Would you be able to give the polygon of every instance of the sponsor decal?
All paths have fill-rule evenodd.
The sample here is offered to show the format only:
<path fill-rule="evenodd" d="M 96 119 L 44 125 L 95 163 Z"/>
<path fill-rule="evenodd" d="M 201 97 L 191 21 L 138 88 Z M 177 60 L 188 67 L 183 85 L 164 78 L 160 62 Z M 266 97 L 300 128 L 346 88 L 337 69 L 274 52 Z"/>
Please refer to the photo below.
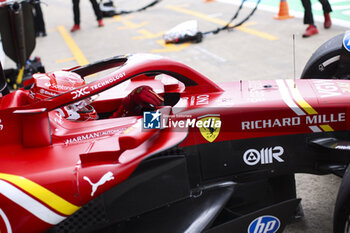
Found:
<path fill-rule="evenodd" d="M 306 116 L 306 124 L 321 124 L 339 122 L 345 122 L 346 118 L 346 117 L 345 113 L 339 113 L 337 114 L 322 114 L 318 115 Z"/>
<path fill-rule="evenodd" d="M 83 179 L 89 182 L 92 187 L 91 197 L 92 196 L 93 196 L 96 191 L 98 187 L 104 184 L 109 181 L 113 180 L 114 178 L 113 173 L 110 171 L 108 172 L 102 176 L 98 182 L 94 183 L 86 176 L 83 177 Z"/>
<path fill-rule="evenodd" d="M 343 93 L 349 93 L 350 91 L 350 83 L 346 82 L 342 83 L 344 82 L 337 82 L 337 83 L 339 87 Z"/>
<path fill-rule="evenodd" d="M 250 149 L 246 151 L 245 152 L 243 156 L 244 161 L 247 165 L 252 166 L 259 164 L 257 163 L 264 164 L 271 164 L 275 161 L 280 162 L 280 163 L 285 161 L 279 156 L 283 156 L 284 151 L 283 147 L 279 146 L 274 146 L 276 147 L 264 148 L 263 148 L 259 151 L 255 149 Z"/>
<path fill-rule="evenodd" d="M 98 82 L 97 84 L 91 86 L 91 90 L 93 91 L 97 89 L 101 88 L 114 82 L 126 76 L 125 72 L 123 72 L 106 80 Z"/>
<path fill-rule="evenodd" d="M 4 127 L 4 125 L 2 123 L 2 119 L 0 119 L 0 131 L 2 131 Z"/>
<path fill-rule="evenodd" d="M 143 128 L 146 129 L 160 129 L 161 127 L 161 114 L 159 110 L 155 111 L 145 111 L 143 114 Z"/>
<path fill-rule="evenodd" d="M 324 98 L 337 96 L 341 95 L 341 92 L 335 82 L 334 82 L 330 80 L 313 80 L 313 82 L 317 91 L 320 95 L 321 98 Z"/>
<path fill-rule="evenodd" d="M 242 131 L 246 130 L 261 129 L 275 128 L 284 127 L 290 127 L 302 125 L 329 124 L 327 123 L 346 122 L 346 112 L 340 113 L 323 114 L 313 115 L 309 115 L 293 117 L 285 118 L 266 119 L 249 121 L 241 121 L 241 127 Z"/>
<path fill-rule="evenodd" d="M 266 216 L 261 216 L 257 218 L 251 222 L 248 228 L 248 233 L 273 233 L 277 232 L 280 227 L 280 220 L 276 217 L 268 215 L 264 215 Z"/>
<path fill-rule="evenodd" d="M 281 96 L 286 105 L 297 115 L 297 117 L 291 117 L 290 121 L 288 118 L 274 120 L 276 119 L 267 120 L 263 120 L 251 121 L 251 123 L 245 122 L 241 124 L 242 130 L 253 129 L 269 128 L 280 127 L 285 127 L 301 125 L 306 125 L 313 132 L 329 132 L 335 130 L 327 123 L 341 122 L 345 122 L 346 117 L 345 113 L 320 114 L 305 100 L 296 86 L 294 81 L 290 79 L 285 80 L 275 80 L 279 88 Z M 329 80 L 312 80 L 320 98 L 327 97 L 337 96 L 341 94 L 339 88 L 336 83 Z M 312 124 L 320 124 L 318 125 L 310 125 Z"/>
<path fill-rule="evenodd" d="M 79 143 L 88 140 L 95 139 L 100 137 L 112 135 L 125 130 L 125 128 L 121 129 L 113 129 L 105 131 L 97 132 L 90 133 L 86 134 L 71 138 L 66 139 L 65 142 L 66 145 L 75 143 Z"/>
<path fill-rule="evenodd" d="M 191 96 L 190 101 L 190 106 L 194 106 L 205 105 L 209 104 L 209 95 L 200 95 L 196 96 Z"/>
<path fill-rule="evenodd" d="M 67 86 L 59 84 L 51 83 L 45 83 L 45 86 L 50 87 L 57 90 L 64 91 L 68 91 L 74 89 L 74 87 L 72 86 Z M 75 84 L 75 82 L 72 82 L 72 80 L 68 78 L 68 82 L 69 81 L 73 84 Z"/>
<path fill-rule="evenodd" d="M 285 118 L 277 119 L 279 118 L 273 119 L 260 120 L 250 121 L 245 121 L 241 122 L 241 126 L 242 130 L 261 129 L 269 128 L 282 127 L 293 126 L 300 125 L 300 117 L 292 117 L 290 118 Z"/>
<path fill-rule="evenodd" d="M 41 89 L 41 87 L 39 93 L 49 96 L 53 97 L 58 95 L 56 94 L 58 93 L 48 91 L 44 89 Z"/>
<path fill-rule="evenodd" d="M 220 132 L 221 124 L 221 122 L 220 115 L 211 115 L 207 116 L 201 116 L 197 122 L 202 122 L 201 126 L 199 127 L 198 127 L 201 134 L 207 141 L 212 142 L 217 138 Z"/>
<path fill-rule="evenodd" d="M 344 37 L 343 40 L 343 44 L 344 48 L 350 52 L 350 32 L 348 31 Z"/>
<path fill-rule="evenodd" d="M 196 106 L 205 105 L 209 104 L 209 95 L 205 94 L 203 95 L 194 96 L 186 97 L 182 98 L 185 99 L 188 101 L 189 101 L 189 105 L 192 106 Z"/>
<path fill-rule="evenodd" d="M 75 95 L 71 98 L 74 99 L 75 99 L 88 94 L 91 92 L 86 89 L 90 88 L 87 86 L 88 87 L 84 87 L 77 90 L 71 92 L 72 95 Z"/>
<path fill-rule="evenodd" d="M 315 115 L 319 114 L 303 97 L 299 91 L 295 86 L 293 81 L 289 79 L 290 80 L 286 80 L 287 83 L 294 99 L 308 115 Z M 337 87 L 334 87 L 334 83 L 329 81 L 330 80 L 313 80 L 317 83 L 321 85 L 315 85 L 318 86 L 316 89 L 321 92 L 326 93 L 326 96 L 337 96 L 338 91 L 332 94 L 332 90 L 333 91 L 337 90 Z M 323 132 L 321 131 L 329 132 L 334 131 L 332 127 L 328 124 L 326 123 L 335 122 L 339 122 L 332 119 L 329 122 L 329 120 L 323 118 L 327 115 L 322 115 L 323 120 L 320 120 L 320 116 L 318 122 L 315 122 L 315 124 L 320 124 L 319 126 L 315 125 L 311 125 L 307 127 L 313 132 Z M 341 121 L 345 121 L 345 118 L 343 120 L 341 115 L 338 120 Z M 329 82 L 331 83 L 331 87 L 327 86 Z M 322 84 L 326 84 L 326 86 L 327 87 L 322 87 Z M 300 115 L 304 115 L 306 114 L 302 114 Z M 336 113 L 333 114 L 336 115 Z M 345 113 L 344 116 L 345 117 Z"/>

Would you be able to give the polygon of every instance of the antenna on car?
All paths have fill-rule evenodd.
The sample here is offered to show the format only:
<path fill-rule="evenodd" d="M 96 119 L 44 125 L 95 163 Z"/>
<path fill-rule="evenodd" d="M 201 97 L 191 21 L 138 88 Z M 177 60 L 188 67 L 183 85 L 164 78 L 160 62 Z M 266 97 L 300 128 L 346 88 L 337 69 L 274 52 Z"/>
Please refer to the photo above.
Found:
<path fill-rule="evenodd" d="M 295 34 L 293 34 L 293 72 L 294 88 L 296 88 L 296 72 L 295 57 Z"/>
<path fill-rule="evenodd" d="M 8 85 L 6 81 L 6 78 L 2 67 L 1 60 L 0 63 L 0 91 L 2 94 L 2 96 L 4 96 L 10 93 Z"/>

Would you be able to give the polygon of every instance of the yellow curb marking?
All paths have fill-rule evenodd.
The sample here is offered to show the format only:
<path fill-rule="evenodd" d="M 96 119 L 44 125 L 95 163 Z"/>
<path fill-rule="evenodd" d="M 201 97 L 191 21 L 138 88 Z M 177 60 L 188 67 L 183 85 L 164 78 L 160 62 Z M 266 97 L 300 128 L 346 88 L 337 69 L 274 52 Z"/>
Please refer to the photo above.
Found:
<path fill-rule="evenodd" d="M 71 36 L 65 28 L 64 26 L 58 26 L 57 28 L 67 45 L 71 51 L 74 57 L 74 58 L 80 66 L 83 66 L 89 64 L 89 63 L 85 56 L 80 49 Z M 88 76 L 86 77 L 93 77 L 97 74 L 92 74 Z"/>
<path fill-rule="evenodd" d="M 145 29 L 141 29 L 137 31 L 139 33 L 143 35 L 141 36 L 136 36 L 132 37 L 133 40 L 146 39 L 154 39 L 160 37 L 164 34 L 164 31 L 159 32 L 157 33 L 153 33 Z"/>
<path fill-rule="evenodd" d="M 56 60 L 56 63 L 62 63 L 75 60 L 75 58 L 73 57 L 69 57 L 71 58 L 68 58 Z"/>
<path fill-rule="evenodd" d="M 122 16 L 117 15 L 112 17 L 114 18 L 112 19 L 115 19 L 115 21 L 121 21 L 133 18 L 133 16 L 131 15 L 126 16 L 122 17 Z"/>
<path fill-rule="evenodd" d="M 88 60 L 86 58 L 78 46 L 73 39 L 64 26 L 58 26 L 57 28 L 61 35 L 64 40 L 68 46 L 72 53 L 74 57 L 80 66 L 83 66 L 89 64 Z"/>
<path fill-rule="evenodd" d="M 177 45 L 171 44 L 166 44 L 164 40 L 159 40 L 156 42 L 164 48 L 162 49 L 154 49 L 149 52 L 154 53 L 158 53 L 173 52 L 177 52 L 184 49 L 190 45 L 192 43 L 185 43 Z"/>
<path fill-rule="evenodd" d="M 118 27 L 119 30 L 130 29 L 136 29 L 144 26 L 148 24 L 148 22 L 142 22 L 139 24 L 134 23 L 128 20 L 124 20 L 126 19 L 122 20 L 122 22 L 125 26 Z"/>

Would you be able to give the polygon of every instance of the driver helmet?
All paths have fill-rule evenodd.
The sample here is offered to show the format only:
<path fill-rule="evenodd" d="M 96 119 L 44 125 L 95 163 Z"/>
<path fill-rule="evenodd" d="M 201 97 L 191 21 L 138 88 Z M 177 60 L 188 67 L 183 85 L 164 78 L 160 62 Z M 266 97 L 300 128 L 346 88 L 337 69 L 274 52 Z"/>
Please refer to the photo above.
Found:
<path fill-rule="evenodd" d="M 77 74 L 72 72 L 64 71 L 55 71 L 55 72 L 40 74 L 33 74 L 33 84 L 30 90 L 29 95 L 33 102 L 37 102 L 48 98 L 56 96 L 82 86 L 85 85 L 85 81 Z M 92 101 L 91 97 L 82 100 L 60 108 L 56 110 L 60 115 L 66 119 L 70 120 L 79 121 L 84 121 L 97 119 L 97 114 L 94 108 L 90 104 Z"/>

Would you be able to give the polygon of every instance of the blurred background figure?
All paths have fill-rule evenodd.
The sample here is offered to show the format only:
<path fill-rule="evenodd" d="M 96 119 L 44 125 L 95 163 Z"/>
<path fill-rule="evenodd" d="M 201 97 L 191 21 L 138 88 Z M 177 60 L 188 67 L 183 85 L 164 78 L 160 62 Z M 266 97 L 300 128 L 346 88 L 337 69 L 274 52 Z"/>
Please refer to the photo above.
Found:
<path fill-rule="evenodd" d="M 313 35 L 318 34 L 318 30 L 315 24 L 314 23 L 313 15 L 312 11 L 311 0 L 302 0 L 302 2 L 304 9 L 304 24 L 308 24 L 309 25 L 303 35 L 304 38 L 309 37 Z M 331 22 L 330 13 L 332 10 L 331 6 L 328 0 L 319 0 L 322 6 L 324 14 L 324 28 L 328 29 L 329 28 L 330 28 L 332 23 Z"/>
<path fill-rule="evenodd" d="M 73 0 L 73 6 L 74 20 L 74 24 L 72 28 L 71 27 L 71 32 L 76 32 L 74 31 L 80 30 L 80 10 L 79 6 L 80 0 Z M 90 0 L 91 3 L 98 22 L 98 26 L 100 27 L 104 26 L 102 19 L 102 13 L 96 0 Z"/>
<path fill-rule="evenodd" d="M 34 21 L 35 33 L 36 37 L 43 36 L 43 37 L 47 36 L 46 30 L 45 28 L 45 24 L 42 11 L 41 8 L 40 3 L 41 2 L 33 0 L 32 3 L 34 10 L 33 12 L 34 16 Z"/>

